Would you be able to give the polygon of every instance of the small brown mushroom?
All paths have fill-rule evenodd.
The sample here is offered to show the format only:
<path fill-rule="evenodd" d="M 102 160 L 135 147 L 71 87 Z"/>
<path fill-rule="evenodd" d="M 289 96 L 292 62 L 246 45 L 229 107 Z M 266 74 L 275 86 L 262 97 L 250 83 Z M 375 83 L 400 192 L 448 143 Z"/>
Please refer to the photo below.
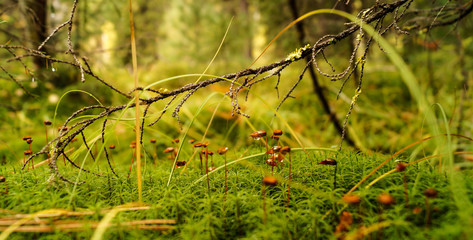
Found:
<path fill-rule="evenodd" d="M 291 148 L 289 146 L 285 146 L 281 148 L 280 153 L 284 155 L 291 152 Z"/>
<path fill-rule="evenodd" d="M 186 161 L 184 160 L 177 160 L 176 163 L 176 167 L 177 167 L 180 168 L 178 167 L 185 166 L 186 165 Z"/>
<path fill-rule="evenodd" d="M 225 190 L 224 201 L 226 201 L 227 189 L 227 163 L 226 152 L 228 151 L 228 147 L 222 147 L 218 149 L 217 152 L 220 155 L 224 155 L 225 163 L 224 161 L 225 166 L 224 164 L 225 170 L 224 168 L 225 174 Z"/>
<path fill-rule="evenodd" d="M 224 154 L 228 151 L 228 147 L 222 147 L 218 149 L 217 152 L 219 155 L 223 155 Z"/>
<path fill-rule="evenodd" d="M 67 126 L 61 127 L 63 126 L 59 127 L 58 128 L 58 132 L 65 131 L 69 130 L 68 129 L 68 127 Z"/>
<path fill-rule="evenodd" d="M 389 206 L 395 203 L 395 201 L 393 197 L 392 196 L 392 195 L 385 193 L 383 193 L 379 195 L 377 199 L 379 203 L 380 203 L 386 206 Z"/>
<path fill-rule="evenodd" d="M 264 176 L 262 183 L 263 181 L 263 185 L 268 186 L 277 186 L 278 182 L 278 181 L 275 177 L 271 176 L 266 176 L 265 178 Z"/>
<path fill-rule="evenodd" d="M 281 146 L 274 146 L 266 152 L 268 154 L 272 154 L 279 153 L 282 148 Z"/>
<path fill-rule="evenodd" d="M 162 152 L 165 153 L 171 153 L 170 156 L 173 160 L 175 158 L 177 154 L 177 150 L 173 147 L 169 147 L 167 148 Z"/>
<path fill-rule="evenodd" d="M 250 138 L 251 137 L 256 140 L 258 140 L 262 137 L 265 137 L 267 135 L 265 130 L 258 130 L 260 131 L 256 131 L 250 134 Z"/>
<path fill-rule="evenodd" d="M 407 164 L 400 162 L 401 163 L 397 163 L 396 166 L 396 171 L 401 172 L 405 171 L 405 170 L 407 166 Z"/>
<path fill-rule="evenodd" d="M 347 194 L 349 195 L 344 195 L 342 198 L 343 202 L 346 202 L 344 203 L 355 205 L 360 203 L 361 201 L 360 197 L 358 195 L 352 194 Z"/>
<path fill-rule="evenodd" d="M 266 193 L 265 192 L 266 186 L 271 187 L 277 186 L 278 182 L 278 181 L 275 177 L 269 176 L 265 176 L 262 181 L 262 192 L 263 210 L 263 222 L 266 226 L 267 213 L 266 208 L 266 204 L 265 197 Z"/>
<path fill-rule="evenodd" d="M 406 208 L 409 208 L 409 201 L 407 185 L 406 173 L 405 171 L 407 167 L 407 164 L 401 162 L 396 164 L 396 171 L 401 172 L 403 172 L 403 184 L 404 190 L 405 202 Z"/>
<path fill-rule="evenodd" d="M 174 148 L 173 147 L 169 147 L 167 148 L 162 152 L 165 153 L 170 153 L 174 152 Z"/>
<path fill-rule="evenodd" d="M 325 159 L 318 163 L 316 164 L 323 165 L 337 165 L 337 161 L 333 159 L 328 158 L 326 159 Z"/>
<path fill-rule="evenodd" d="M 333 159 L 328 158 L 326 159 L 325 159 L 318 163 L 316 164 L 323 165 L 333 165 L 335 166 L 334 177 L 334 189 L 336 189 L 336 182 L 337 166 L 337 161 Z"/>
<path fill-rule="evenodd" d="M 31 139 L 31 136 L 26 136 L 22 137 L 23 142 L 24 141 L 28 141 L 26 140 Z"/>
<path fill-rule="evenodd" d="M 429 188 L 424 191 L 425 198 L 426 212 L 426 227 L 428 227 L 431 223 L 431 218 L 430 220 L 431 212 L 431 208 L 429 203 L 429 199 L 431 199 L 436 198 L 438 194 L 437 190 L 436 190 L 432 188 Z"/>
<path fill-rule="evenodd" d="M 274 130 L 273 133 L 273 135 L 277 136 L 281 136 L 283 133 L 283 131 L 281 130 Z"/>
<path fill-rule="evenodd" d="M 203 172 L 203 164 L 202 153 L 203 152 L 199 151 L 200 164 L 201 174 L 202 176 Z M 195 143 L 194 142 L 193 147 L 196 148 L 203 147 L 203 144 L 199 142 Z"/>
<path fill-rule="evenodd" d="M 424 195 L 428 198 L 436 198 L 438 194 L 438 191 L 432 188 L 429 188 L 424 191 Z"/>

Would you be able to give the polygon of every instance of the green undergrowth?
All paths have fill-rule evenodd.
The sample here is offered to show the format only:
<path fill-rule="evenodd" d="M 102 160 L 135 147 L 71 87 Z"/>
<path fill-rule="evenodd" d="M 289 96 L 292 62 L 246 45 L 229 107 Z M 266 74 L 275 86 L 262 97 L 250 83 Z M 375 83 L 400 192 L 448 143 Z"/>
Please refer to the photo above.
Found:
<path fill-rule="evenodd" d="M 385 177 L 368 189 L 368 183 L 395 167 L 396 162 L 390 161 L 353 193 L 361 197 L 361 203 L 356 206 L 349 206 L 341 200 L 344 194 L 389 156 L 357 154 L 349 151 L 337 152 L 325 150 L 292 151 L 292 175 L 289 211 L 286 210 L 288 175 L 288 163 L 286 158 L 283 170 L 274 170 L 274 175 L 278 180 L 278 186 L 266 188 L 267 223 L 263 224 L 262 178 L 272 173 L 264 164 L 260 148 L 256 147 L 246 152 L 245 156 L 254 156 L 228 165 L 228 191 L 225 201 L 224 184 L 224 168 L 219 168 L 209 174 L 210 192 L 209 194 L 205 176 L 200 174 L 200 162 L 198 156 L 189 162 L 187 169 L 177 168 L 170 186 L 166 187 L 172 161 L 159 159 L 155 167 L 148 158 L 143 169 L 143 201 L 151 206 L 146 210 L 120 212 L 112 221 L 116 223 L 144 219 L 177 219 L 176 227 L 173 231 L 162 232 L 109 227 L 102 239 L 146 239 L 151 238 L 176 239 L 324 239 L 338 237 L 335 232 L 343 211 L 351 212 L 354 222 L 348 226 L 348 236 L 354 237 L 360 229 L 386 224 L 363 237 L 374 239 L 453 239 L 467 237 L 463 234 L 470 223 L 462 223 L 458 216 L 460 211 L 471 211 L 467 209 L 456 209 L 449 182 L 449 176 L 425 161 L 408 166 L 405 172 L 408 186 L 409 206 L 406 208 L 403 184 L 403 173 L 395 172 Z M 104 217 L 98 211 L 137 201 L 136 176 L 135 171 L 127 178 L 129 164 L 117 161 L 116 171 L 119 177 L 114 176 L 105 165 L 90 163 L 88 158 L 85 166 L 92 166 L 94 171 L 103 173 L 102 178 L 82 172 L 79 180 L 85 180 L 84 184 L 76 186 L 59 181 L 50 181 L 50 172 L 46 165 L 31 171 L 19 171 L 20 165 L 5 165 L 0 168 L 0 175 L 5 176 L 9 194 L 1 194 L 0 208 L 19 213 L 33 213 L 47 209 L 66 209 L 76 211 L 92 210 L 98 213 L 77 218 L 99 221 Z M 86 228 L 82 231 L 70 233 L 59 232 L 51 233 L 12 233 L 8 239 L 65 239 L 90 238 L 96 229 Z M 463 179 L 467 193 L 473 192 L 473 180 L 467 176 L 472 170 L 462 171 L 455 170 L 452 174 Z M 337 177 L 337 189 L 333 189 L 334 166 L 316 164 L 326 158 L 332 158 L 338 160 Z M 78 171 L 60 160 L 59 167 L 66 177 L 74 180 Z M 380 193 L 390 193 L 396 202 L 390 206 L 381 206 L 377 200 Z M 439 192 L 437 198 L 430 199 L 428 208 L 424 191 L 431 187 Z M 240 158 L 243 152 L 229 151 L 228 163 Z M 224 164 L 224 158 L 218 155 L 213 157 L 214 166 L 219 167 Z M 428 210 L 431 216 L 428 225 L 426 215 Z M 1 217 L 13 214 L 1 211 Z M 0 183 L 1 191 L 5 183 Z"/>

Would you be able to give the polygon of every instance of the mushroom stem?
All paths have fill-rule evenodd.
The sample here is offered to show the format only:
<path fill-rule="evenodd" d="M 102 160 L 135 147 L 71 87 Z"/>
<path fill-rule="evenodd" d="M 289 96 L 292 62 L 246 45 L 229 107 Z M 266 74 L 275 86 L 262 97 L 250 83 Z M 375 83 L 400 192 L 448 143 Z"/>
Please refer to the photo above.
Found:
<path fill-rule="evenodd" d="M 128 177 L 129 179 L 130 177 L 131 172 L 132 168 L 132 165 L 134 161 L 135 155 L 136 155 L 134 150 L 132 148 L 132 158 L 129 170 Z"/>
<path fill-rule="evenodd" d="M 268 157 L 268 153 L 267 153 L 269 149 L 268 144 L 267 136 L 265 136 L 266 142 L 265 140 L 266 150 L 266 160 Z"/>
<path fill-rule="evenodd" d="M 202 154 L 200 150 L 199 152 L 200 164 L 201 172 L 201 176 L 203 173 L 203 163 Z"/>
<path fill-rule="evenodd" d="M 427 197 L 425 198 L 426 212 L 426 221 L 425 219 L 426 224 L 426 228 L 428 228 L 430 224 L 431 220 L 430 219 L 430 210 L 429 201 Z"/>
<path fill-rule="evenodd" d="M 45 127 L 45 131 L 46 143 L 49 143 L 48 136 L 48 128 L 46 124 Z"/>
<path fill-rule="evenodd" d="M 289 165 L 288 182 L 288 188 L 287 199 L 286 210 L 287 212 L 289 208 L 290 196 L 290 191 L 291 175 L 291 154 L 292 153 L 288 152 L 289 158 Z"/>
<path fill-rule="evenodd" d="M 226 153 L 224 154 L 225 156 L 224 155 L 225 161 L 225 189 L 224 198 L 224 202 L 226 201 L 227 193 L 227 160 Z"/>
<path fill-rule="evenodd" d="M 206 176 L 207 182 L 208 192 L 209 200 L 211 196 L 210 193 L 210 187 L 208 171 L 208 150 L 206 146 L 205 151 L 205 162 Z"/>
<path fill-rule="evenodd" d="M 335 165 L 334 176 L 334 191 L 336 188 L 336 183 L 337 169 L 337 165 Z"/>
<path fill-rule="evenodd" d="M 157 166 L 157 148 L 156 144 L 152 144 L 154 145 L 154 150 L 155 150 L 153 158 L 153 162 L 155 167 Z"/>
<path fill-rule="evenodd" d="M 263 224 L 266 225 L 267 221 L 267 213 L 266 209 L 265 194 L 265 186 L 263 183 L 262 189 L 262 193 L 263 209 Z"/>
<path fill-rule="evenodd" d="M 405 200 L 406 208 L 409 208 L 408 190 L 407 185 L 406 174 L 404 171 L 403 176 L 403 180 L 404 190 Z"/>
<path fill-rule="evenodd" d="M 3 193 L 8 194 L 8 191 L 6 179 L 4 176 L 0 176 L 0 183 L 4 183 L 5 185 L 4 190 L 5 188 L 5 192 Z"/>

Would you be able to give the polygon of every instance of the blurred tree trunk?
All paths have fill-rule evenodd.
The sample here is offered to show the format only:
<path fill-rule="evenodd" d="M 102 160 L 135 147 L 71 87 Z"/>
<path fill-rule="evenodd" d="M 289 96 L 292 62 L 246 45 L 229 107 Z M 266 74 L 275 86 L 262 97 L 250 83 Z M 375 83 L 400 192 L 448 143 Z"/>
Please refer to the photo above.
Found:
<path fill-rule="evenodd" d="M 251 24 L 250 25 L 251 20 L 250 20 L 251 18 L 249 10 L 249 2 L 246 0 L 241 0 L 240 3 L 241 8 L 246 17 L 247 21 L 247 23 L 246 27 L 247 27 L 249 32 L 251 32 L 250 28 Z M 250 33 L 248 38 L 247 49 L 247 56 L 250 60 L 251 59 L 253 58 L 252 54 L 253 50 L 253 34 Z"/>
<path fill-rule="evenodd" d="M 23 0 L 24 12 L 28 27 L 27 29 L 30 41 L 33 46 L 33 48 L 37 48 L 46 38 L 48 34 L 47 31 L 47 0 Z M 37 68 L 46 68 L 46 63 L 43 59 L 35 57 L 33 61 Z M 43 47 L 42 51 L 47 53 L 47 49 Z"/>
<path fill-rule="evenodd" d="M 326 98 L 321 85 L 320 84 L 312 64 L 310 64 L 308 70 L 309 73 L 312 80 L 313 86 L 313 90 L 319 99 L 322 105 L 325 112 L 329 117 L 332 123 L 339 134 L 342 135 L 343 132 L 343 128 L 338 119 L 335 112 L 331 108 Z M 298 35 L 298 39 L 301 46 L 304 46 L 306 43 L 306 37 L 303 20 L 295 25 L 296 30 Z M 287 0 L 294 20 L 299 17 L 298 9 L 296 0 Z M 351 138 L 346 131 L 345 138 L 346 142 L 350 145 L 356 149 L 359 149 Z M 311 60 L 311 56 L 307 56 L 305 61 L 309 62 Z"/>

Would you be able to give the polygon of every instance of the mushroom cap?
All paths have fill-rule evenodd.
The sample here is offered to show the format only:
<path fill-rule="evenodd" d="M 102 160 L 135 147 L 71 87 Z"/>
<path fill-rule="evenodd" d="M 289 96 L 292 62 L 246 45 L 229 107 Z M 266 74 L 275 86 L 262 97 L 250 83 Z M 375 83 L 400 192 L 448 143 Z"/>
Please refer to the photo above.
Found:
<path fill-rule="evenodd" d="M 383 193 L 379 195 L 377 201 L 378 199 L 378 202 L 384 205 L 390 205 L 394 204 L 395 201 L 393 197 L 392 196 L 392 195 L 385 193 Z"/>
<path fill-rule="evenodd" d="M 181 141 L 177 138 L 176 138 L 172 140 L 172 142 L 177 143 L 178 143 Z"/>
<path fill-rule="evenodd" d="M 278 152 L 283 148 L 280 146 L 273 146 L 271 149 L 276 152 Z"/>
<path fill-rule="evenodd" d="M 333 159 L 328 158 L 326 159 L 325 159 L 318 163 L 316 164 L 325 165 L 337 165 L 337 161 Z"/>
<path fill-rule="evenodd" d="M 194 144 L 193 147 L 196 148 L 201 147 L 204 145 L 202 143 L 198 142 Z"/>
<path fill-rule="evenodd" d="M 115 149 L 116 146 L 112 144 L 110 146 L 109 144 L 109 149 Z"/>
<path fill-rule="evenodd" d="M 280 154 L 274 154 L 270 156 L 269 159 L 274 160 L 278 160 L 276 161 L 282 162 L 284 160 L 284 156 Z"/>
<path fill-rule="evenodd" d="M 209 173 L 210 172 L 216 170 L 217 168 L 213 166 L 212 166 L 208 168 Z"/>
<path fill-rule="evenodd" d="M 415 207 L 412 211 L 413 214 L 418 214 L 422 212 L 422 208 L 418 207 Z"/>
<path fill-rule="evenodd" d="M 25 150 L 24 152 L 24 156 L 25 154 L 27 156 L 32 154 L 32 151 L 30 150 Z"/>
<path fill-rule="evenodd" d="M 424 195 L 428 198 L 436 198 L 438 194 L 438 191 L 432 188 L 429 188 L 424 191 Z"/>
<path fill-rule="evenodd" d="M 281 136 L 283 133 L 283 131 L 281 130 L 274 130 L 273 133 L 273 135 L 277 136 Z"/>
<path fill-rule="evenodd" d="M 169 153 L 174 151 L 174 148 L 173 147 L 169 147 L 167 148 L 162 152 L 165 153 Z"/>
<path fill-rule="evenodd" d="M 68 130 L 68 127 L 67 126 L 61 127 L 63 126 L 59 127 L 58 126 L 58 131 L 64 130 L 64 131 Z"/>
<path fill-rule="evenodd" d="M 151 140 L 150 138 L 150 143 L 156 143 L 156 139 L 152 138 Z"/>
<path fill-rule="evenodd" d="M 48 120 L 45 120 L 44 123 L 44 125 L 48 125 L 46 126 L 51 125 L 52 125 L 52 122 Z"/>
<path fill-rule="evenodd" d="M 30 138 L 26 140 L 26 143 L 30 144 L 34 141 L 32 140 L 34 139 Z"/>
<path fill-rule="evenodd" d="M 259 130 L 250 134 L 250 137 L 254 138 L 258 138 L 265 137 L 266 135 L 266 131 L 264 130 Z"/>
<path fill-rule="evenodd" d="M 5 182 L 6 180 L 7 179 L 3 176 L 0 176 L 0 182 Z"/>
<path fill-rule="evenodd" d="M 192 144 L 195 142 L 195 139 L 192 139 L 188 140 L 189 143 Z"/>
<path fill-rule="evenodd" d="M 274 146 L 265 153 L 267 154 L 272 154 L 279 153 L 281 149 L 281 146 Z"/>
<path fill-rule="evenodd" d="M 405 170 L 407 166 L 407 164 L 401 162 L 396 164 L 396 169 L 398 172 L 402 172 L 405 171 Z"/>
<path fill-rule="evenodd" d="M 21 138 L 23 139 L 21 140 L 28 141 L 26 140 L 33 138 L 30 136 L 25 136 Z"/>
<path fill-rule="evenodd" d="M 218 154 L 222 155 L 226 153 L 228 151 L 228 147 L 222 147 L 218 149 L 217 152 Z"/>
<path fill-rule="evenodd" d="M 277 162 L 270 158 L 266 160 L 266 163 L 269 165 L 275 167 L 273 166 L 278 166 Z"/>
<path fill-rule="evenodd" d="M 276 186 L 278 184 L 278 180 L 275 177 L 271 176 L 266 176 L 265 178 L 264 176 L 262 183 L 264 184 L 262 185 L 269 186 Z"/>
<path fill-rule="evenodd" d="M 342 200 L 344 200 L 342 201 L 348 204 L 357 204 L 361 202 L 361 200 L 359 196 L 354 194 L 351 194 L 343 196 Z"/>
<path fill-rule="evenodd" d="M 186 165 L 186 161 L 184 160 L 180 160 L 176 161 L 176 166 L 178 167 L 185 166 Z"/>
<path fill-rule="evenodd" d="M 285 146 L 281 148 L 280 153 L 284 155 L 287 153 L 288 153 L 292 150 L 291 149 L 289 146 Z"/>

